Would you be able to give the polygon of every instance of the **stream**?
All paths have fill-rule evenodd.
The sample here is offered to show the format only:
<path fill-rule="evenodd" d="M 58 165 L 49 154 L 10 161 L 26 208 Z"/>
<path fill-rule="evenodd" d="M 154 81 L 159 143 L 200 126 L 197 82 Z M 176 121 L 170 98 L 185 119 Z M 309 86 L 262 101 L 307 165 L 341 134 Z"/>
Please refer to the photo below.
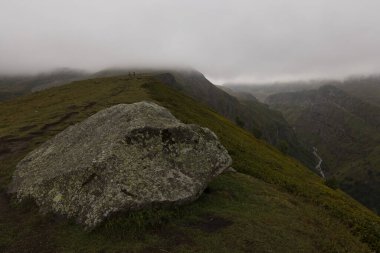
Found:
<path fill-rule="evenodd" d="M 314 156 L 318 159 L 318 162 L 316 166 L 315 167 L 316 170 L 320 173 L 321 177 L 325 179 L 325 175 L 321 167 L 322 162 L 323 162 L 322 158 L 318 155 L 317 151 L 318 151 L 316 147 L 313 147 L 313 152 Z"/>

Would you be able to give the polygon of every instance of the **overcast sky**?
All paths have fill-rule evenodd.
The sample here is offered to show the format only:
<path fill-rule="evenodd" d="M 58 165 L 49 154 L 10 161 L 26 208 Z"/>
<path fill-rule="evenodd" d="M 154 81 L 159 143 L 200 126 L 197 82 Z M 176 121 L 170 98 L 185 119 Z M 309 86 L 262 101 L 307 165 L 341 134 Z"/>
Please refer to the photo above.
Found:
<path fill-rule="evenodd" d="M 380 0 L 253 0 L 249 1 L 233 0 L 82 0 L 0 0 L 0 73 L 37 72 L 63 67 L 78 68 L 92 70 L 118 66 L 190 66 L 199 70 L 218 83 L 228 81 L 259 82 L 300 79 L 341 77 L 354 74 L 380 73 Z"/>

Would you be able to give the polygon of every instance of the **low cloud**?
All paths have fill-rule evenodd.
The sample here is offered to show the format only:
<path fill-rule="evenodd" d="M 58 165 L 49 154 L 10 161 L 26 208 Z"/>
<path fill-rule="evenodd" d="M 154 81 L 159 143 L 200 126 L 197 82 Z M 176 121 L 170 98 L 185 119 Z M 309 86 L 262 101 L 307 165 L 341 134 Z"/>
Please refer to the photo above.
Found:
<path fill-rule="evenodd" d="M 322 0 L 318 1 L 280 0 L 255 1 L 217 0 L 200 1 L 148 0 L 143 1 L 99 0 L 67 1 L 49 0 L 14 0 L 0 2 L 0 73 L 33 73 L 61 67 L 79 68 L 93 71 L 110 67 L 126 67 L 145 66 L 152 67 L 190 66 L 199 70 L 218 83 L 229 81 L 240 82 L 257 82 L 314 78 L 337 78 L 354 74 L 378 73 L 380 68 L 380 19 L 378 13 L 380 2 L 372 0 Z"/>

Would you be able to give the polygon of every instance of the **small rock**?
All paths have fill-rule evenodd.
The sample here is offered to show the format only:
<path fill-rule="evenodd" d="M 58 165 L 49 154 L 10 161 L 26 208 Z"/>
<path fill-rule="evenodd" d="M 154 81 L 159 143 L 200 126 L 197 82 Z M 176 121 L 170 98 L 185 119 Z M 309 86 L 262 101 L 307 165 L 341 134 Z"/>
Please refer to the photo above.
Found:
<path fill-rule="evenodd" d="M 232 167 L 230 167 L 226 169 L 225 168 L 224 172 L 229 172 L 234 173 L 238 172 Z"/>

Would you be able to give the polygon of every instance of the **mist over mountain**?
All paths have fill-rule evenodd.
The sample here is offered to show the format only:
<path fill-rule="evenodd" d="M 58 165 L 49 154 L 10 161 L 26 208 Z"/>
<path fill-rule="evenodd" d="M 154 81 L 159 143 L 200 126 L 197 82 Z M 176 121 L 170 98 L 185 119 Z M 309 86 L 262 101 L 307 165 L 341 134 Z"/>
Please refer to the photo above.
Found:
<path fill-rule="evenodd" d="M 82 79 L 90 75 L 85 71 L 67 68 L 62 68 L 49 72 L 44 72 L 34 75 L 0 75 L 0 101 L 13 98 L 27 93 L 36 91 L 52 87 L 61 85 L 69 82 Z"/>
<path fill-rule="evenodd" d="M 234 91 L 245 92 L 253 95 L 261 101 L 264 102 L 268 96 L 278 93 L 289 92 L 294 92 L 306 90 L 316 89 L 322 86 L 329 85 L 336 86 L 350 94 L 373 104 L 380 105 L 380 74 L 375 75 L 365 75 L 348 77 L 342 80 L 327 79 L 304 81 L 301 80 L 292 82 L 281 82 L 261 84 L 249 83 L 242 84 L 236 83 L 226 83 L 222 86 L 229 88 Z"/>
<path fill-rule="evenodd" d="M 137 1 L 113 0 L 109 3 L 102 0 L 90 1 L 48 1 L 36 0 L 34 1 L 7 1 L 0 7 L 0 30 L 4 32 L 0 44 L 0 74 L 35 73 L 66 66 L 95 72 L 99 70 L 115 66 L 124 68 L 147 67 L 172 68 L 178 66 L 191 66 L 202 71 L 213 83 L 291 81 L 318 78 L 342 78 L 349 75 L 377 73 L 380 68 L 380 52 L 378 48 L 380 41 L 380 23 L 377 11 L 380 7 L 379 1 L 332 0 L 310 1 L 288 0 L 281 1 L 211 0 L 206 2 L 161 0 Z"/>

